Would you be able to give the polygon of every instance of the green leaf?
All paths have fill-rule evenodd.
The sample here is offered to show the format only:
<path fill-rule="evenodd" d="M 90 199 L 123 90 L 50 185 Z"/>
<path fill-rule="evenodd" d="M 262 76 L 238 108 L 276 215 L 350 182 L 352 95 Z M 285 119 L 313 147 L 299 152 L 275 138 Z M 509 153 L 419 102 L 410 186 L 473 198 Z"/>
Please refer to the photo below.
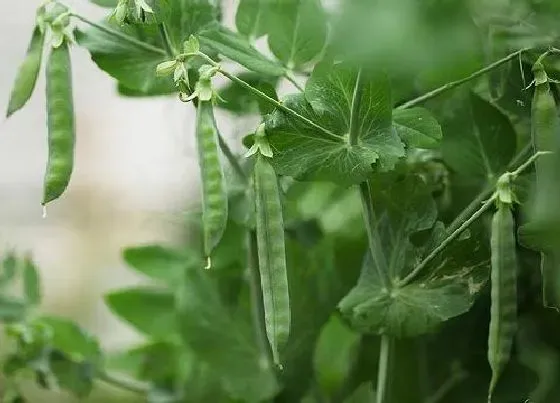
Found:
<path fill-rule="evenodd" d="M 174 298 L 172 293 L 168 291 L 153 287 L 134 287 L 112 292 L 105 296 L 106 303 L 113 313 L 131 325 L 143 334 L 156 338 L 165 340 L 176 333 L 176 325 L 174 307 Z"/>
<path fill-rule="evenodd" d="M 244 37 L 218 24 L 215 24 L 200 33 L 199 38 L 201 45 L 207 46 L 222 55 L 242 65 L 248 69 L 266 76 L 283 76 L 286 70 L 276 62 L 267 58 L 254 48 L 249 43 Z"/>
<path fill-rule="evenodd" d="M 234 317 L 229 307 L 225 306 L 218 295 L 216 283 L 210 277 L 213 272 L 200 270 L 191 270 L 186 272 L 186 276 L 181 290 L 177 296 L 180 329 L 183 340 L 202 361 L 208 364 L 213 371 L 220 376 L 223 385 L 232 398 L 244 401 L 260 401 L 268 399 L 275 395 L 278 389 L 273 369 L 265 355 L 261 355 L 251 327 L 244 321 Z"/>
<path fill-rule="evenodd" d="M 201 266 L 200 256 L 192 252 L 187 254 L 183 254 L 176 250 L 170 249 L 160 245 L 141 245 L 143 246 L 130 247 L 123 250 L 123 259 L 128 265 L 137 271 L 153 279 L 161 280 L 170 285 L 176 284 L 177 280 L 182 279 L 183 271 L 189 268 L 196 268 Z"/>
<path fill-rule="evenodd" d="M 163 85 L 151 88 L 148 92 L 141 91 L 134 89 L 127 88 L 127 87 L 120 83 L 117 83 L 116 89 L 118 94 L 123 97 L 138 98 L 144 97 L 165 96 L 171 95 L 171 89 L 168 83 L 162 83 Z"/>
<path fill-rule="evenodd" d="M 397 109 L 393 111 L 393 125 L 403 142 L 410 148 L 434 148 L 438 147 L 442 136 L 442 131 L 440 125 L 430 112 L 423 108 L 412 108 L 403 110 Z"/>
<path fill-rule="evenodd" d="M 183 42 L 187 40 L 190 35 L 196 35 L 211 23 L 219 19 L 220 15 L 220 11 L 215 1 L 203 0 L 171 0 L 169 11 L 169 16 L 165 22 L 171 44 L 175 51 L 181 52 L 183 48 Z"/>
<path fill-rule="evenodd" d="M 274 17 L 270 19 L 267 30 L 269 47 L 275 56 L 290 68 L 296 66 L 300 66 L 310 61 L 319 55 L 325 44 L 327 33 L 326 15 L 322 8 L 320 0 L 290 0 L 273 3 L 271 12 Z"/>
<path fill-rule="evenodd" d="M 217 106 L 231 112 L 239 115 L 244 114 L 260 113 L 264 115 L 272 112 L 274 108 L 271 104 L 256 97 L 253 93 L 236 83 L 230 82 L 217 93 L 225 102 L 219 102 Z M 273 99 L 278 100 L 275 88 L 276 88 L 278 81 L 276 78 L 272 79 L 265 78 L 253 72 L 243 72 L 237 76 L 249 84 L 253 87 L 263 92 Z"/>
<path fill-rule="evenodd" d="M 422 180 L 417 177 L 409 177 L 399 182 L 380 180 L 373 183 L 372 193 L 377 205 L 379 241 L 380 248 L 373 259 L 370 253 L 366 254 L 360 278 L 352 291 L 340 301 L 339 308 L 342 314 L 357 331 L 370 334 L 386 334 L 396 337 L 413 337 L 432 331 L 444 321 L 467 312 L 473 304 L 475 296 L 487 279 L 488 273 L 488 257 L 479 242 L 471 238 L 457 241 L 445 251 L 444 257 L 440 257 L 431 262 L 421 276 L 408 284 L 399 284 L 399 280 L 408 275 L 426 254 L 442 242 L 446 235 L 442 223 L 436 223 L 437 211 L 434 203 Z M 418 239 L 412 238 L 429 230 L 430 235 L 422 247 L 416 246 Z M 391 284 L 384 284 L 379 272 L 386 272 Z"/>
<path fill-rule="evenodd" d="M 31 97 L 36 84 L 41 65 L 44 40 L 44 35 L 39 26 L 35 25 L 30 42 L 24 60 L 19 67 L 11 93 L 6 115 L 8 117 L 23 107 Z"/>
<path fill-rule="evenodd" d="M 235 21 L 238 32 L 252 40 L 259 38 L 267 33 L 267 26 L 269 22 L 269 11 L 271 4 L 270 0 L 241 0 L 238 6 L 235 17 Z"/>
<path fill-rule="evenodd" d="M 102 7 L 111 8 L 117 7 L 116 6 L 119 0 L 89 0 L 93 3 Z"/>
<path fill-rule="evenodd" d="M 372 164 L 376 163 L 380 170 L 391 170 L 398 159 L 404 155 L 404 148 L 396 132 L 392 127 L 392 113 L 390 84 L 388 78 L 382 74 L 364 72 L 365 77 L 361 81 L 363 85 L 361 89 L 360 106 L 357 112 L 356 125 L 359 129 L 358 145 L 350 145 L 348 137 L 353 94 L 358 81 L 358 69 L 342 64 L 335 65 L 324 63 L 316 67 L 305 89 L 305 96 L 301 94 L 289 96 L 283 101 L 285 105 L 331 132 L 335 136 L 328 136 L 314 127 L 308 125 L 279 110 L 275 111 L 266 122 L 267 138 L 274 151 L 273 164 L 278 174 L 292 176 L 300 180 L 321 180 L 337 182 L 341 184 L 350 184 L 362 182 L 373 170 Z"/>
<path fill-rule="evenodd" d="M 50 356 L 49 366 L 52 373 L 55 377 L 59 386 L 64 389 L 69 391 L 77 397 L 80 398 L 84 398 L 88 396 L 93 389 L 94 370 L 92 366 L 89 362 L 74 362 L 64 355 L 54 350 Z"/>
<path fill-rule="evenodd" d="M 84 31 L 76 30 L 75 35 L 78 44 L 84 47 L 90 52 L 92 59 L 100 69 L 104 71 L 114 78 L 123 86 L 131 90 L 148 95 L 157 94 L 167 94 L 176 92 L 172 80 L 166 77 L 157 77 L 155 73 L 158 64 L 169 59 L 160 43 L 159 36 L 153 27 L 147 26 L 136 26 L 137 31 L 132 31 L 131 27 L 123 27 L 119 28 L 102 23 L 106 27 L 112 31 L 116 31 L 118 36 L 93 28 Z"/>
<path fill-rule="evenodd" d="M 39 275 L 38 270 L 33 261 L 30 257 L 26 257 L 24 261 L 23 274 L 23 289 L 26 300 L 28 304 L 32 305 L 36 305 L 40 304 L 42 298 L 41 291 L 41 284 Z"/>
<path fill-rule="evenodd" d="M 22 320 L 25 316 L 27 307 L 25 303 L 21 301 L 4 295 L 0 295 L 0 322 L 4 322 L 8 323 L 15 322 Z"/>
<path fill-rule="evenodd" d="M 75 323 L 69 320 L 62 318 L 50 316 L 44 316 L 35 320 L 35 323 L 40 326 L 45 326 L 52 331 L 52 336 L 50 340 L 51 347 L 60 350 L 76 361 L 82 361 L 86 360 L 97 361 L 101 358 L 101 349 L 97 340 L 82 329 Z"/>
<path fill-rule="evenodd" d="M 18 263 L 15 253 L 12 251 L 8 251 L 5 255 L 2 261 L 1 267 L 0 282 L 0 286 L 4 286 L 10 283 L 14 278 L 16 274 Z"/>
<path fill-rule="evenodd" d="M 463 177 L 470 177 L 470 180 L 476 180 L 484 184 L 493 179 L 497 179 L 501 174 L 505 172 L 509 163 L 512 159 L 516 150 L 516 133 L 510 121 L 502 112 L 489 102 L 471 92 L 468 99 L 470 110 L 466 110 L 464 102 L 457 103 L 453 111 L 446 111 L 452 118 L 446 119 L 442 124 L 445 135 L 442 142 L 443 159 L 455 171 Z"/>

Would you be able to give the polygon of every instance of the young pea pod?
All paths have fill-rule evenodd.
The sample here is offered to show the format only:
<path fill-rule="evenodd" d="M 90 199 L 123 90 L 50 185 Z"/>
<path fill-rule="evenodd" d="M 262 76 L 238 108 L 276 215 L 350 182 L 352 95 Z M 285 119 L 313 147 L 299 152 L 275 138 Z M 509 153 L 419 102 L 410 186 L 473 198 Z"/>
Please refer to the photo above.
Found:
<path fill-rule="evenodd" d="M 258 151 L 254 168 L 254 179 L 256 207 L 256 227 L 260 276 L 264 304 L 265 322 L 266 332 L 272 351 L 274 363 L 280 367 L 280 351 L 288 340 L 291 320 L 286 261 L 283 217 L 277 176 L 267 157 Z"/>
<path fill-rule="evenodd" d="M 6 114 L 9 117 L 24 106 L 30 98 L 35 87 L 42 61 L 42 55 L 44 40 L 44 33 L 37 24 L 33 31 L 32 35 L 25 58 L 19 68 L 12 90 Z"/>
<path fill-rule="evenodd" d="M 212 252 L 221 239 L 227 225 L 228 205 L 224 174 L 220 158 L 218 143 L 218 133 L 215 122 L 212 101 L 200 101 L 198 106 L 197 113 L 196 135 L 202 187 L 203 225 L 204 247 L 205 255 L 209 260 Z"/>
<path fill-rule="evenodd" d="M 75 135 L 75 129 L 71 70 L 71 64 L 68 45 L 65 40 L 59 47 L 51 49 L 46 69 L 46 92 L 48 135 L 48 159 L 44 182 L 44 192 L 42 205 L 44 205 L 60 197 L 68 186 L 73 170 Z"/>
<path fill-rule="evenodd" d="M 491 227 L 491 314 L 488 343 L 488 361 L 492 370 L 492 376 L 488 393 L 488 402 L 490 402 L 494 391 L 500 377 L 510 359 L 512 346 L 517 328 L 517 265 L 515 231 L 514 221 L 510 203 L 498 202 L 498 208 L 493 217 Z"/>

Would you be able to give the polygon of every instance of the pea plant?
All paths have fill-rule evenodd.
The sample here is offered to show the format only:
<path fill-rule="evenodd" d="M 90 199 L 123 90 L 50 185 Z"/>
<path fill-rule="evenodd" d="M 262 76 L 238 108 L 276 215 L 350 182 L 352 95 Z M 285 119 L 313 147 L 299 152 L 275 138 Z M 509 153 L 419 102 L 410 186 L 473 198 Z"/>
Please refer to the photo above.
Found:
<path fill-rule="evenodd" d="M 125 248 L 121 256 L 128 266 L 152 280 L 150 284 L 111 291 L 104 300 L 112 312 L 146 337 L 143 343 L 125 351 L 103 352 L 97 339 L 68 319 L 40 314 L 41 285 L 32 256 L 11 251 L 4 256 L 0 281 L 0 317 L 5 324 L 2 402 L 26 402 L 22 382 L 31 377 L 44 389 L 63 389 L 81 398 L 87 398 L 100 382 L 131 392 L 131 401 L 166 402 L 471 403 L 557 402 L 560 382 L 560 184 L 560 119 L 557 105 L 560 62 L 557 51 L 559 6 L 553 1 L 397 1 L 243 0 L 223 3 L 213 0 L 91 0 L 107 10 L 103 21 L 94 21 L 58 1 L 46 1 L 38 9 L 26 56 L 18 71 L 8 105 L 8 118 L 24 106 L 34 91 L 41 68 L 45 63 L 48 149 L 42 204 L 45 211 L 72 187 L 75 135 L 70 51 L 85 48 L 94 63 L 113 80 L 120 96 L 142 98 L 166 96 L 197 110 L 193 125 L 201 183 L 200 213 L 188 229 L 195 235 L 181 248 L 149 243 Z M 219 120 L 228 113 L 242 126 L 254 127 L 234 145 Z M 222 7 L 236 7 L 234 23 L 227 23 Z M 23 285 L 22 295 L 13 295 L 17 284 Z"/>

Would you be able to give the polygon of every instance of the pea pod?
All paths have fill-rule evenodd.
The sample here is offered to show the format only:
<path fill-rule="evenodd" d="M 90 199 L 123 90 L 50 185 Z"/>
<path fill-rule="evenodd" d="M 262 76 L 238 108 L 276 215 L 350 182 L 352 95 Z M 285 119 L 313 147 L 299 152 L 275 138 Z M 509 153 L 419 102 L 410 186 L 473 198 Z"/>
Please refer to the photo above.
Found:
<path fill-rule="evenodd" d="M 227 225 L 228 205 L 224 174 L 220 159 L 218 144 L 218 134 L 214 118 L 212 101 L 200 101 L 197 110 L 197 120 L 196 133 L 198 153 L 202 185 L 203 222 L 204 252 L 210 263 L 210 255 L 221 239 Z"/>
<path fill-rule="evenodd" d="M 6 114 L 9 117 L 24 106 L 30 98 L 34 90 L 36 84 L 42 61 L 42 55 L 44 40 L 44 34 L 37 24 L 33 31 L 32 36 L 26 54 L 25 58 L 19 68 L 12 90 Z"/>
<path fill-rule="evenodd" d="M 43 205 L 59 198 L 67 188 L 72 175 L 74 158 L 75 132 L 71 69 L 71 64 L 68 45 L 65 40 L 59 47 L 51 49 L 46 69 L 46 90 L 48 137 L 48 159 L 44 182 Z"/>
<path fill-rule="evenodd" d="M 500 377 L 510 359 L 512 346 L 517 327 L 517 265 L 515 231 L 513 215 L 509 203 L 498 202 L 498 208 L 493 217 L 491 227 L 491 314 L 488 343 L 488 361 L 492 370 L 492 376 L 488 393 L 488 402 L 491 402 L 492 395 Z"/>
<path fill-rule="evenodd" d="M 291 321 L 286 261 L 283 217 L 277 176 L 267 157 L 258 152 L 254 168 L 254 179 L 256 207 L 256 221 L 259 267 L 264 306 L 266 332 L 272 351 L 274 363 L 280 367 L 280 351 L 288 339 Z"/>

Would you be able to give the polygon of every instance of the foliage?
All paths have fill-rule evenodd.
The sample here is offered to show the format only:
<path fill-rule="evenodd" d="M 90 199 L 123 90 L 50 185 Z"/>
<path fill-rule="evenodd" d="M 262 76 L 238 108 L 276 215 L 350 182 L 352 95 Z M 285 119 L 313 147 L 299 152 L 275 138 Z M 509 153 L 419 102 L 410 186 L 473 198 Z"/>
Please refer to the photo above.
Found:
<path fill-rule="evenodd" d="M 336 402 L 418 403 L 491 401 L 495 403 L 555 403 L 560 383 L 560 310 L 559 207 L 560 125 L 555 78 L 560 77 L 557 24 L 560 8 L 554 1 L 513 0 L 345 1 L 333 6 L 317 0 L 239 0 L 234 26 L 227 26 L 218 0 L 91 0 L 105 9 L 106 17 L 97 23 L 53 0 L 40 6 L 25 60 L 19 68 L 6 113 L 11 117 L 32 97 L 41 69 L 44 46 L 53 54 L 82 46 L 123 97 L 171 96 L 198 109 L 195 132 L 203 185 L 202 218 L 194 230 L 199 240 L 180 250 L 154 244 L 125 247 L 122 261 L 152 283 L 111 291 L 104 298 L 112 313 L 145 337 L 144 343 L 113 355 L 103 352 L 97 339 L 67 319 L 40 314 L 41 280 L 31 256 L 6 252 L 0 271 L 0 315 L 10 350 L 3 359 L 3 402 L 25 402 L 20 380 L 30 377 L 45 389 L 63 389 L 80 398 L 90 396 L 97 380 L 127 390 L 152 403 L 225 402 Z M 71 63 L 65 52 L 64 63 L 47 62 L 50 175 L 45 175 L 46 204 L 63 196 L 72 173 L 73 148 Z M 247 149 L 246 156 L 234 155 L 219 130 L 221 112 L 260 120 L 254 131 L 239 139 Z M 490 224 L 495 207 L 507 207 L 507 222 Z M 216 76 L 224 76 L 229 83 L 218 87 Z"/>

